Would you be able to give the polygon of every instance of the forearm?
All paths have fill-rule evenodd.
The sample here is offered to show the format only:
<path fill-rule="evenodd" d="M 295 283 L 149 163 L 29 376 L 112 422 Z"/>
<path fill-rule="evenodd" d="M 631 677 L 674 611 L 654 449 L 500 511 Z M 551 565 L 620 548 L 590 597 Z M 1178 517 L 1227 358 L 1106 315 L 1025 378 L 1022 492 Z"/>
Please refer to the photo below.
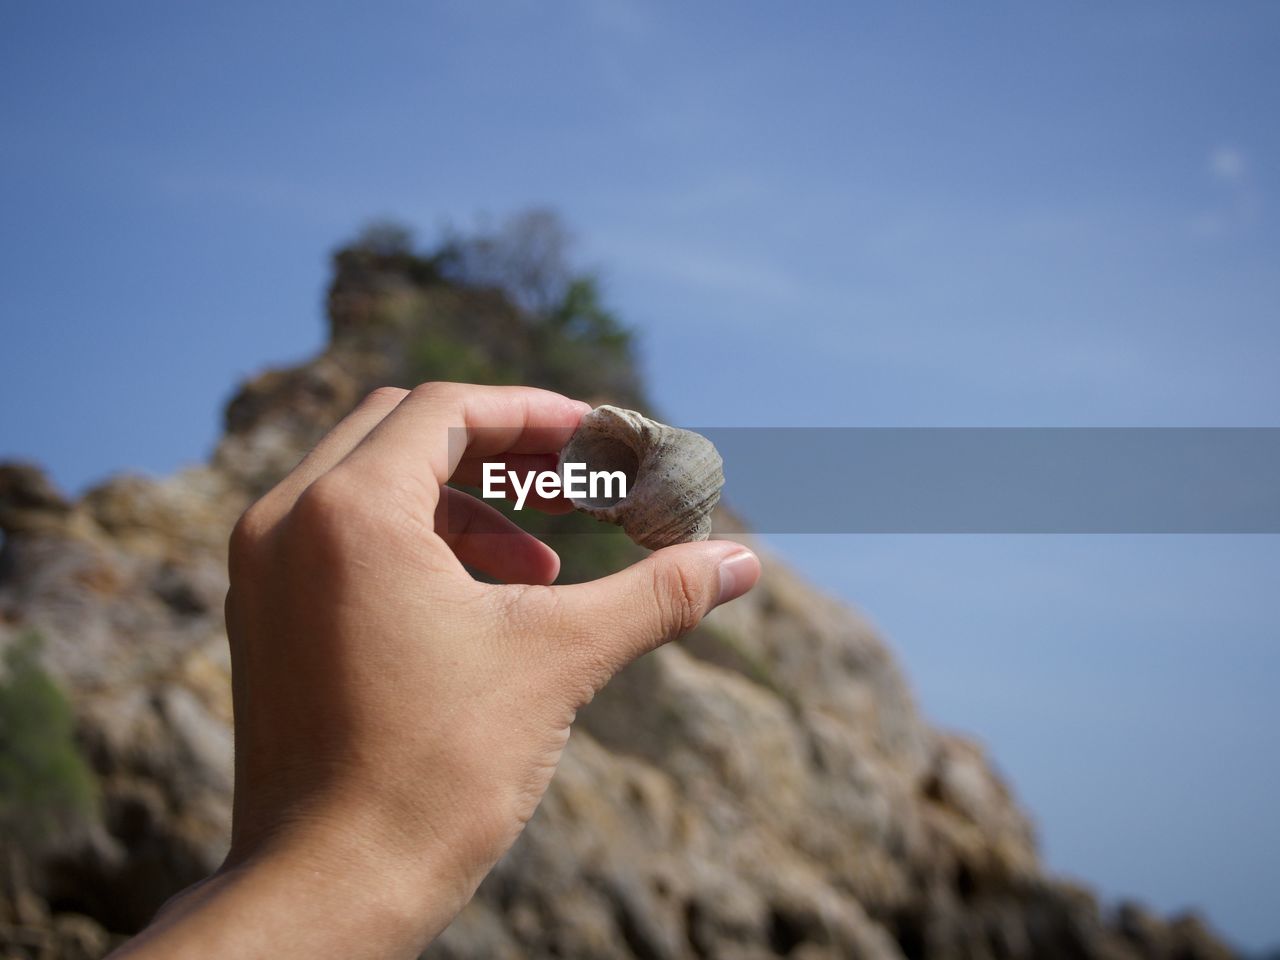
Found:
<path fill-rule="evenodd" d="M 435 893 L 422 889 L 418 881 L 352 857 L 315 856 L 310 850 L 298 853 L 278 852 L 223 869 L 172 899 L 144 932 L 113 954 L 111 960 L 192 960 L 217 957 L 264 958 L 287 960 L 325 956 L 375 960 L 417 957 L 430 941 L 448 924 L 465 899 L 444 888 Z"/>

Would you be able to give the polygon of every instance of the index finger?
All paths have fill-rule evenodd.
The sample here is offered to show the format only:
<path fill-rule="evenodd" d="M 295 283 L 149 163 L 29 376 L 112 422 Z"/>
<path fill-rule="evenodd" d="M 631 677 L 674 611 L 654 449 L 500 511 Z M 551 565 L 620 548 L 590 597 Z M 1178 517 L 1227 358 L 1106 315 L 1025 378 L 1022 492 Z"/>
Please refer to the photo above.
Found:
<path fill-rule="evenodd" d="M 484 386 L 448 383 L 430 383 L 415 388 L 347 456 L 341 465 L 380 479 L 411 475 L 435 480 L 428 492 L 433 508 L 441 487 L 448 481 L 464 457 L 491 458 L 505 453 L 526 454 L 557 452 L 569 439 L 591 405 L 543 389 L 515 386 Z"/>

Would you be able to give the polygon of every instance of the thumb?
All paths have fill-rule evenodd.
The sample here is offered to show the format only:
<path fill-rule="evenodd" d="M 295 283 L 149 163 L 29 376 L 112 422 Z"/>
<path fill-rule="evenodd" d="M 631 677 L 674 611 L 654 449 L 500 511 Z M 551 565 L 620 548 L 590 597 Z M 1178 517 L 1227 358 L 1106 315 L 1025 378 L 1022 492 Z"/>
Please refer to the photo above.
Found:
<path fill-rule="evenodd" d="M 692 630 L 712 608 L 747 593 L 756 583 L 761 573 L 760 561 L 749 549 L 733 541 L 708 541 L 667 546 L 620 572 L 592 582 L 554 588 L 560 593 L 560 608 L 577 624 L 593 624 L 593 638 L 599 645 L 596 651 L 616 671 L 641 655 Z"/>

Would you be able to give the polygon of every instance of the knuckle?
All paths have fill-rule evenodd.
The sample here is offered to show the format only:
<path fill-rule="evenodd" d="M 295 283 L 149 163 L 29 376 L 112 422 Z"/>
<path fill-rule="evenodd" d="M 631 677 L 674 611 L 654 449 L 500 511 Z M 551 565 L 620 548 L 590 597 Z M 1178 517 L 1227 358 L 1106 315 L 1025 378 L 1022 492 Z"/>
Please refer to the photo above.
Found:
<path fill-rule="evenodd" d="M 362 500 L 354 482 L 339 470 L 333 470 L 315 480 L 299 495 L 292 509 L 290 519 L 296 524 L 310 530 L 331 528 L 356 513 Z"/>
<path fill-rule="evenodd" d="M 292 562 L 305 564 L 309 568 L 325 568 L 332 572 L 342 568 L 352 555 L 359 552 L 362 544 L 369 542 L 372 534 L 373 514 L 366 497 L 361 496 L 354 478 L 335 469 L 313 481 L 298 497 L 281 526 L 281 546 Z"/>
<path fill-rule="evenodd" d="M 663 612 L 663 621 L 668 631 L 668 639 L 680 636 L 692 630 L 700 622 L 705 604 L 705 589 L 689 571 L 678 565 L 673 564 L 668 566 L 654 566 L 654 591 Z"/>
<path fill-rule="evenodd" d="M 518 603 L 523 607 L 527 615 L 546 622 L 555 622 L 559 620 L 562 605 L 559 592 L 548 585 L 530 584 L 528 585 L 519 585 Z"/>
<path fill-rule="evenodd" d="M 315 480 L 299 495 L 289 515 L 288 525 L 291 530 L 341 543 L 365 539 L 371 532 L 382 538 L 413 532 L 419 535 L 434 529 L 433 513 L 440 502 L 438 492 L 414 474 L 375 465 L 340 465 Z"/>
<path fill-rule="evenodd" d="M 416 386 L 408 393 L 416 399 L 438 402 L 443 401 L 452 401 L 457 397 L 460 386 L 454 383 L 442 381 L 431 381 Z"/>
<path fill-rule="evenodd" d="M 400 403 L 403 399 L 409 395 L 409 391 L 403 388 L 388 386 L 381 386 L 372 390 L 363 400 L 364 405 L 380 409 L 392 409 Z"/>
<path fill-rule="evenodd" d="M 554 587 L 542 585 L 506 585 L 500 589 L 499 594 L 507 598 L 506 613 L 510 622 L 535 626 L 539 629 L 548 629 L 556 633 L 562 632 L 564 620 L 561 595 Z"/>
<path fill-rule="evenodd" d="M 260 500 L 250 505 L 240 516 L 232 528 L 229 543 L 229 553 L 233 564 L 242 565 L 251 561 L 258 551 L 272 525 L 264 501 Z"/>

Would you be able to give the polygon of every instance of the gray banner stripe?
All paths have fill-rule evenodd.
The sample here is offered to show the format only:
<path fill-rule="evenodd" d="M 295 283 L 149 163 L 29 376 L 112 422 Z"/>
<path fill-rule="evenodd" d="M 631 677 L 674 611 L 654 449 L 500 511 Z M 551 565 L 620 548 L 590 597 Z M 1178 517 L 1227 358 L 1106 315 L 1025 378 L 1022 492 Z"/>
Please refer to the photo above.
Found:
<path fill-rule="evenodd" d="M 760 532 L 971 533 L 1280 533 L 1280 428 L 722 428 L 701 430 L 715 442 L 725 460 L 726 499 Z"/>
<path fill-rule="evenodd" d="M 714 441 L 725 461 L 724 502 L 761 533 L 1280 533 L 1280 428 L 694 428 Z M 546 449 L 526 436 L 525 449 Z M 457 431 L 451 442 L 465 444 L 465 432 Z"/>

